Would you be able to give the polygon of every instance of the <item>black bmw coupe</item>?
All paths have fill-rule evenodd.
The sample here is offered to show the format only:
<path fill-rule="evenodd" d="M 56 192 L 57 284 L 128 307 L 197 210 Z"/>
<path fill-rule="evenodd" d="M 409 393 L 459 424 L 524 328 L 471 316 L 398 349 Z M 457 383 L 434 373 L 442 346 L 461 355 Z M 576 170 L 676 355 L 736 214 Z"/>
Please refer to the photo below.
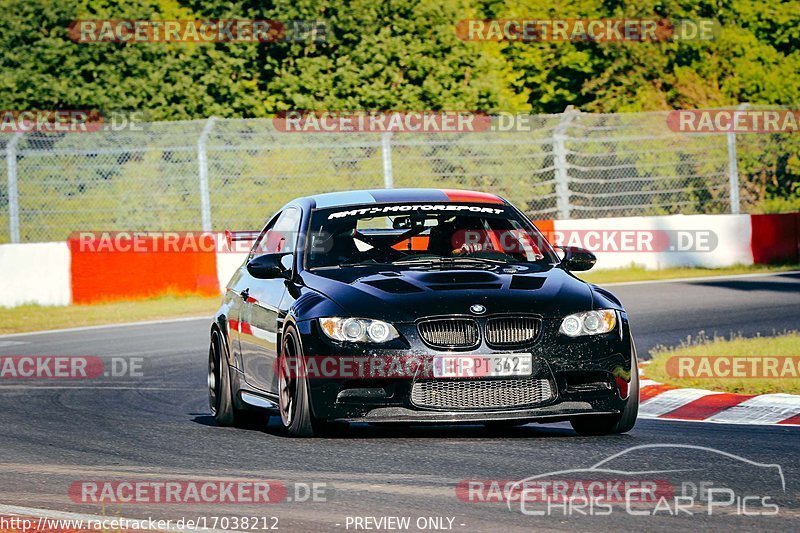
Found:
<path fill-rule="evenodd" d="M 278 414 L 289 436 L 312 436 L 339 422 L 398 423 L 481 423 L 498 426 L 568 421 L 580 435 L 602 435 L 629 431 L 636 421 L 639 399 L 637 358 L 626 312 L 614 294 L 576 278 L 571 272 L 587 270 L 596 263 L 593 253 L 569 246 L 559 255 L 522 212 L 497 195 L 466 191 L 431 189 L 389 189 L 322 194 L 292 200 L 270 219 L 262 231 L 253 234 L 254 242 L 247 259 L 228 282 L 224 299 L 211 325 L 208 367 L 209 403 L 218 425 L 248 424 L 269 414 Z"/>

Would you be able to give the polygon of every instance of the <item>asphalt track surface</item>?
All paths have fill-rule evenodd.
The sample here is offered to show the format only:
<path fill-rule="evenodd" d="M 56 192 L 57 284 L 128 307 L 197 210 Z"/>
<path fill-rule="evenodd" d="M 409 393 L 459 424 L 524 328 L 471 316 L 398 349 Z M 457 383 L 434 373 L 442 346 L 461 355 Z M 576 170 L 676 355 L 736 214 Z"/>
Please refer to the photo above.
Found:
<path fill-rule="evenodd" d="M 207 321 L 196 320 L 54 333 L 0 337 L 0 355 L 85 355 L 142 359 L 141 377 L 102 377 L 92 380 L 1 380 L 0 387 L 0 502 L 4 505 L 116 517 L 178 519 L 182 518 L 248 516 L 276 517 L 278 531 L 356 531 L 353 517 L 410 517 L 413 532 L 419 517 L 449 517 L 454 531 L 485 531 L 576 530 L 589 531 L 713 529 L 779 531 L 797 530 L 800 516 L 800 429 L 788 427 L 728 425 L 641 419 L 631 434 L 611 437 L 578 437 L 565 423 L 489 431 L 481 426 L 392 428 L 355 425 L 330 437 L 301 440 L 284 437 L 274 419 L 266 429 L 217 428 L 208 413 L 206 393 Z M 605 517 L 554 507 L 542 517 L 523 513 L 520 504 L 465 502 L 456 489 L 463 480 L 514 480 L 566 469 L 582 469 L 633 447 L 663 444 L 708 447 L 718 452 L 682 447 L 646 448 L 629 452 L 613 463 L 624 472 L 682 470 L 678 473 L 647 474 L 653 479 L 692 483 L 736 487 L 736 495 L 769 496 L 779 505 L 777 516 L 746 516 L 742 513 L 773 509 L 731 505 L 707 511 L 707 503 L 699 496 L 693 514 L 630 515 L 620 503 Z M 642 354 L 657 344 L 674 344 L 703 330 L 707 334 L 770 334 L 800 327 L 800 273 L 758 277 L 616 286 L 612 289 L 625 303 Z M 283 501 L 271 505 L 216 504 L 117 503 L 105 505 L 74 502 L 68 495 L 72 483 L 84 480 L 150 481 L 223 479 L 277 480 L 292 493 L 313 482 L 324 488 L 315 501 Z M 775 469 L 762 464 L 780 465 L 786 490 L 775 480 Z M 548 479 L 574 479 L 562 474 L 551 474 Z M 631 509 L 653 513 L 652 505 Z M 614 480 L 631 474 L 613 474 Z"/>

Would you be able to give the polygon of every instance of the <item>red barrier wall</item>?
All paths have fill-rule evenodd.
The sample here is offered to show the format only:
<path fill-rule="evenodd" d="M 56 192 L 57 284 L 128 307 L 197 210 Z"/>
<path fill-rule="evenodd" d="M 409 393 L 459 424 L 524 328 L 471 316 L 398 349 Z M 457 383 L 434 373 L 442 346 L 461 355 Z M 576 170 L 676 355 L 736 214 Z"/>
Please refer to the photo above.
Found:
<path fill-rule="evenodd" d="M 764 264 L 785 262 L 800 263 L 800 213 L 790 213 L 788 214 L 773 214 L 751 215 L 752 233 L 751 241 L 754 263 L 759 264 Z"/>
<path fill-rule="evenodd" d="M 70 275 L 73 303 L 88 303 L 111 300 L 133 299 L 151 297 L 169 293 L 189 293 L 213 296 L 219 295 L 216 260 L 217 253 L 213 245 L 207 248 L 194 249 L 190 239 L 197 239 L 197 235 L 186 234 L 176 244 L 173 237 L 172 246 L 185 251 L 164 251 L 163 236 L 148 237 L 149 249 L 145 251 L 110 249 L 99 246 L 98 242 L 75 236 L 67 239 L 71 255 Z M 752 232 L 751 245 L 754 263 L 761 264 L 780 262 L 800 263 L 800 212 L 791 214 L 751 215 Z M 547 236 L 553 235 L 555 224 L 553 220 L 537 220 L 535 225 Z"/>
<path fill-rule="evenodd" d="M 536 227 L 544 234 L 545 238 L 549 240 L 554 233 L 555 221 L 551 219 L 546 220 L 544 219 L 542 220 L 537 220 L 533 221 Z"/>
<path fill-rule="evenodd" d="M 101 301 L 145 298 L 171 293 L 189 293 L 213 296 L 219 295 L 215 249 L 191 252 L 164 251 L 163 237 L 147 237 L 148 251 L 112 250 L 101 246 L 98 239 L 80 240 L 75 236 L 67 240 L 71 254 L 71 265 L 72 303 L 92 303 Z M 185 249 L 184 242 L 178 241 L 177 246 Z"/>

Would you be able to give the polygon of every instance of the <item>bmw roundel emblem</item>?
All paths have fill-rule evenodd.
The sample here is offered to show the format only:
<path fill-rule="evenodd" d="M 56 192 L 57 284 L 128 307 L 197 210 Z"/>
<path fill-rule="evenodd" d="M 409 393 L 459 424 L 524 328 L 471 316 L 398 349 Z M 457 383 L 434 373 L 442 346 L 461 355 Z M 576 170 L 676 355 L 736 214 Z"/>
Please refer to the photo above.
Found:
<path fill-rule="evenodd" d="M 486 307 L 480 304 L 474 304 L 470 306 L 470 311 L 475 314 L 482 314 L 486 312 Z"/>

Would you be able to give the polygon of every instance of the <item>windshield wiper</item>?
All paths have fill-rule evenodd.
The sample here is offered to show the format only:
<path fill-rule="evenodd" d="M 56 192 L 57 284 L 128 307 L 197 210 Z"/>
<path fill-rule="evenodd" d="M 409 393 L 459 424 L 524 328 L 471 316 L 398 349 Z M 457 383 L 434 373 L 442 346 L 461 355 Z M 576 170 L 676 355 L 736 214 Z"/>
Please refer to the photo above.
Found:
<path fill-rule="evenodd" d="M 393 265 L 421 265 L 425 264 L 436 265 L 475 264 L 510 264 L 506 261 L 496 259 L 473 257 L 421 257 L 419 258 L 414 258 L 400 259 L 392 262 Z"/>
<path fill-rule="evenodd" d="M 391 263 L 373 262 L 349 262 L 333 265 L 326 265 L 312 268 L 316 270 L 347 268 L 358 267 L 383 266 L 387 265 L 391 265 Z"/>
<path fill-rule="evenodd" d="M 502 260 L 498 259 L 485 258 L 481 257 L 454 257 L 450 258 L 446 258 L 454 261 L 467 262 L 476 262 L 494 264 L 509 264 L 509 261 Z"/>
<path fill-rule="evenodd" d="M 473 257 L 429 257 L 422 256 L 416 257 L 399 259 L 388 263 L 386 262 L 365 261 L 357 262 L 348 262 L 335 265 L 327 265 L 313 268 L 318 269 L 331 269 L 361 267 L 380 266 L 402 266 L 406 265 L 425 266 L 443 266 L 466 265 L 507 265 L 511 263 L 505 261 L 496 259 Z"/>
<path fill-rule="evenodd" d="M 397 265 L 414 264 L 437 263 L 442 257 L 419 256 L 421 257 L 415 257 L 398 259 L 391 262 L 391 264 Z"/>

